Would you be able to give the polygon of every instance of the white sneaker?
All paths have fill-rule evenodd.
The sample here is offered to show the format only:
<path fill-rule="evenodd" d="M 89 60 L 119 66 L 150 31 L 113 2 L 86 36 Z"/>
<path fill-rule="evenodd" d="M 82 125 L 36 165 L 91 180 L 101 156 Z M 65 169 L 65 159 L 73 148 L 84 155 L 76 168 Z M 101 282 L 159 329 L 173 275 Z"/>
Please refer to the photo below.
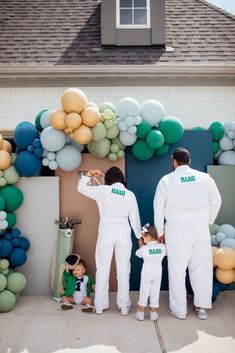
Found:
<path fill-rule="evenodd" d="M 67 302 L 62 302 L 60 306 L 61 310 L 68 310 L 73 309 L 73 305 L 71 303 Z"/>
<path fill-rule="evenodd" d="M 181 320 L 182 320 L 186 319 L 186 315 L 184 316 L 178 315 L 175 313 L 169 308 L 168 311 L 171 315 Z"/>
<path fill-rule="evenodd" d="M 91 305 L 88 304 L 80 310 L 83 312 L 88 313 L 94 313 L 95 311 L 95 307 Z"/>
<path fill-rule="evenodd" d="M 97 315 L 102 315 L 103 313 L 103 309 L 100 309 L 96 308 L 95 311 Z"/>
<path fill-rule="evenodd" d="M 144 312 L 140 312 L 138 309 L 137 312 L 135 314 L 135 318 L 140 321 L 143 321 L 144 319 Z"/>
<path fill-rule="evenodd" d="M 157 320 L 159 316 L 157 312 L 154 312 L 150 311 L 150 320 L 152 321 L 156 321 Z"/>
<path fill-rule="evenodd" d="M 196 308 L 197 316 L 200 320 L 205 320 L 209 317 L 208 316 L 206 309 L 202 308 Z"/>
<path fill-rule="evenodd" d="M 127 316 L 129 313 L 130 308 L 128 307 L 122 307 L 121 310 L 121 315 L 123 316 Z"/>

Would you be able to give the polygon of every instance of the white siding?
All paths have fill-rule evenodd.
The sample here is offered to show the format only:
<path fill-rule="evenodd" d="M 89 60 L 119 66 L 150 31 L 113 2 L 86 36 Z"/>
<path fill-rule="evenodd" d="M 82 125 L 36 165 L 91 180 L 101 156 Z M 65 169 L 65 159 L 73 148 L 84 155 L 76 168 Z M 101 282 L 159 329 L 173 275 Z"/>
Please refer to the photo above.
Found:
<path fill-rule="evenodd" d="M 168 115 L 174 115 L 180 118 L 183 122 L 186 128 L 190 128 L 194 126 L 201 126 L 206 127 L 213 121 L 217 120 L 223 122 L 235 120 L 235 87 L 229 86 L 178 86 L 140 87 L 78 87 L 85 91 L 89 100 L 99 104 L 105 101 L 110 101 L 116 105 L 122 97 L 130 96 L 135 97 L 141 104 L 144 100 L 151 99 L 158 99 L 165 107 Z M 37 113 L 44 108 L 53 109 L 60 107 L 60 98 L 63 92 L 67 87 L 43 87 L 39 88 L 0 88 L 0 129 L 14 129 L 17 124 L 25 120 L 33 122 Z"/>

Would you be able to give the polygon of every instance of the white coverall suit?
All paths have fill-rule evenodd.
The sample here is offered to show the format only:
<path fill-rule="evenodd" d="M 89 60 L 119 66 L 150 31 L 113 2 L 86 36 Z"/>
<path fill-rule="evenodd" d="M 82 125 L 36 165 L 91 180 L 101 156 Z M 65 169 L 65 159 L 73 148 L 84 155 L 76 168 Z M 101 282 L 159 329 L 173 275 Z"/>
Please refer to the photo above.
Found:
<path fill-rule="evenodd" d="M 118 182 L 111 185 L 88 186 L 91 177 L 82 176 L 78 183 L 77 190 L 81 193 L 90 198 L 94 199 L 97 203 L 99 210 L 100 218 L 96 248 L 96 282 L 95 299 L 94 303 L 97 310 L 103 310 L 109 307 L 109 298 L 108 294 L 109 288 L 109 278 L 112 256 L 115 248 L 115 256 L 117 272 L 118 289 L 117 292 L 117 303 L 119 308 L 126 307 L 130 307 L 131 303 L 129 293 L 130 261 L 132 245 L 131 234 L 131 226 L 137 238 L 141 237 L 141 226 L 137 202 L 135 196 L 132 192 L 125 188 L 123 184 Z"/>
<path fill-rule="evenodd" d="M 162 261 L 166 253 L 166 249 L 164 244 L 161 244 L 156 241 L 150 241 L 148 244 L 144 245 L 136 251 L 136 255 L 144 260 L 141 275 L 140 291 L 138 305 L 146 307 L 148 304 L 148 299 L 150 299 L 150 308 L 159 308 L 159 299 L 160 289 L 162 274 Z"/>
<path fill-rule="evenodd" d="M 159 236 L 165 234 L 165 238 L 168 260 L 169 288 L 169 302 L 170 310 L 174 312 L 177 316 L 185 317 L 187 313 L 187 306 L 185 282 L 186 270 L 188 266 L 190 280 L 194 295 L 194 306 L 206 309 L 211 308 L 213 272 L 211 242 L 209 228 L 209 224 L 213 224 L 219 211 L 221 204 L 221 197 L 214 181 L 208 174 L 192 169 L 187 165 L 176 167 L 175 171 L 163 177 L 160 181 L 157 187 L 154 200 L 154 222 L 158 232 Z M 164 232 L 164 219 L 166 220 Z"/>

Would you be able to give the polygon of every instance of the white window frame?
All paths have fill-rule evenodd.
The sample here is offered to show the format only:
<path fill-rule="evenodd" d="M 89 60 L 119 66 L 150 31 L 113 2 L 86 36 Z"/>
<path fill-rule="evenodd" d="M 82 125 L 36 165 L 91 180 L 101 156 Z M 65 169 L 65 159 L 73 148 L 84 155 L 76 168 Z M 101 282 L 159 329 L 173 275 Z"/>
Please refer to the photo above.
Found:
<path fill-rule="evenodd" d="M 120 0 L 116 0 L 116 28 L 125 28 L 129 29 L 146 28 L 150 28 L 151 25 L 150 20 L 150 0 L 146 0 L 147 16 L 147 24 L 142 24 L 137 25 L 133 24 L 123 25 L 125 24 L 120 24 Z"/>

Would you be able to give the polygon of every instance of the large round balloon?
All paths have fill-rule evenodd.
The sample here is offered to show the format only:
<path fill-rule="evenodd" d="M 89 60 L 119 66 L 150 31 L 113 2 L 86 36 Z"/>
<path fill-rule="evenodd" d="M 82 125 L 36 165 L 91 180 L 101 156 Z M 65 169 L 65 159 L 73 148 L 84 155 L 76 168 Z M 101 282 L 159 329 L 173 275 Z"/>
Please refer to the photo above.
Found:
<path fill-rule="evenodd" d="M 218 231 L 223 233 L 227 236 L 225 237 L 234 238 L 235 238 L 235 229 L 232 225 L 228 224 L 225 224 L 221 225 L 218 229 Z"/>
<path fill-rule="evenodd" d="M 41 159 L 37 157 L 33 154 L 27 151 L 22 151 L 17 157 L 15 162 L 15 166 L 16 170 L 21 176 L 30 177 L 35 176 L 39 174 L 42 168 L 42 166 Z"/>
<path fill-rule="evenodd" d="M 137 126 L 137 137 L 143 139 L 145 139 L 147 135 L 151 130 L 151 126 L 149 122 L 145 120 L 143 120 L 142 123 Z"/>
<path fill-rule="evenodd" d="M 11 157 L 10 153 L 6 152 L 8 151 L 0 150 L 0 169 L 5 169 L 9 167 L 11 163 Z"/>
<path fill-rule="evenodd" d="M 7 289 L 16 294 L 19 293 L 25 288 L 26 284 L 26 280 L 25 276 L 21 273 L 17 272 L 14 272 L 9 275 L 7 279 Z"/>
<path fill-rule="evenodd" d="M 235 165 L 235 152 L 233 151 L 227 151 L 223 152 L 219 155 L 218 162 L 219 165 Z"/>
<path fill-rule="evenodd" d="M 216 277 L 218 280 L 219 281 L 224 284 L 228 284 L 232 283 L 235 279 L 235 270 L 233 269 L 228 270 L 224 270 L 218 267 L 216 269 L 215 275 L 216 273 Z"/>
<path fill-rule="evenodd" d="M 5 289 L 7 285 L 7 281 L 6 277 L 2 274 L 0 272 L 0 292 L 4 290 Z"/>
<path fill-rule="evenodd" d="M 77 113 L 70 113 L 66 116 L 65 121 L 67 127 L 72 129 L 73 130 L 74 130 L 80 127 L 82 122 L 81 116 Z"/>
<path fill-rule="evenodd" d="M 27 256 L 25 250 L 21 248 L 14 248 L 10 254 L 8 258 L 10 263 L 10 267 L 13 268 L 15 268 L 21 266 L 26 262 L 27 258 Z"/>
<path fill-rule="evenodd" d="M 164 135 L 160 132 L 162 131 L 155 130 L 153 130 L 149 132 L 146 138 L 146 142 L 149 147 L 155 149 L 157 149 L 161 147 L 164 143 Z"/>
<path fill-rule="evenodd" d="M 14 136 L 13 137 L 15 142 L 20 149 L 26 149 L 30 144 L 31 146 L 32 142 L 34 139 L 39 137 L 39 134 L 37 129 L 32 123 L 24 121 L 17 125 L 14 132 Z"/>
<path fill-rule="evenodd" d="M 212 136 L 214 141 L 218 141 L 223 137 L 224 133 L 224 126 L 219 122 L 214 122 L 209 126 L 209 130 L 213 131 L 212 132 Z"/>
<path fill-rule="evenodd" d="M 99 141 L 105 138 L 107 130 L 106 129 L 106 128 L 102 122 L 98 122 L 96 126 L 92 128 L 92 140 L 97 141 Z"/>
<path fill-rule="evenodd" d="M 129 97 L 125 97 L 127 98 L 123 98 L 119 103 L 117 109 L 117 115 L 122 119 L 123 119 L 130 116 L 134 117 L 135 116 L 140 115 L 141 108 L 139 103 L 135 98 Z"/>
<path fill-rule="evenodd" d="M 149 122 L 151 126 L 156 126 L 161 120 L 163 118 L 166 116 L 166 112 L 163 105 L 158 101 L 156 100 L 148 100 L 144 102 L 141 107 L 141 115 L 143 119 Z"/>
<path fill-rule="evenodd" d="M 112 127 L 107 130 L 106 135 L 107 138 L 112 139 L 116 138 L 119 134 L 119 129 L 117 124 L 114 124 Z"/>
<path fill-rule="evenodd" d="M 0 292 L 0 312 L 7 312 L 11 310 L 12 310 L 15 305 L 16 301 L 16 297 L 15 296 L 11 291 L 7 290 L 2 290 L 4 291 Z"/>
<path fill-rule="evenodd" d="M 222 149 L 220 150 L 227 151 L 233 149 L 233 140 L 226 136 L 224 136 L 219 142 L 219 147 Z"/>
<path fill-rule="evenodd" d="M 0 254 L 0 258 L 4 258 L 8 256 L 11 252 L 13 248 L 12 242 L 7 239 L 1 239 Z"/>
<path fill-rule="evenodd" d="M 92 141 L 87 145 L 88 149 L 89 152 L 94 156 L 98 158 L 102 158 L 108 155 L 110 151 L 110 149 L 111 143 L 109 139 L 105 138 L 103 140 L 97 141 Z"/>
<path fill-rule="evenodd" d="M 119 137 L 120 140 L 122 144 L 126 146 L 130 146 L 134 144 L 137 138 L 137 136 L 129 133 L 130 132 L 125 131 L 121 131 Z"/>
<path fill-rule="evenodd" d="M 61 101 L 62 106 L 65 111 L 65 112 L 69 113 L 74 112 L 79 114 L 84 110 L 88 103 L 87 98 L 84 92 L 81 90 L 77 88 L 70 88 L 66 90 L 65 90 L 62 96 Z"/>
<path fill-rule="evenodd" d="M 66 142 L 66 136 L 64 132 L 56 129 L 52 127 L 46 127 L 42 132 L 40 137 L 42 146 L 48 151 L 56 152 L 63 148 Z"/>
<path fill-rule="evenodd" d="M 78 129 L 74 130 L 71 137 L 77 142 L 81 144 L 86 144 L 90 142 L 92 138 L 92 132 L 91 128 L 82 124 Z"/>
<path fill-rule="evenodd" d="M 225 270 L 229 270 L 235 267 L 235 252 L 234 250 L 229 248 L 224 247 L 217 250 L 214 256 L 214 260 L 216 264 L 216 265 Z"/>
<path fill-rule="evenodd" d="M 18 181 L 19 177 L 19 175 L 16 170 L 14 166 L 9 166 L 8 168 L 3 171 L 3 175 L 6 180 L 8 184 L 14 184 Z"/>
<path fill-rule="evenodd" d="M 82 159 L 81 153 L 75 146 L 71 145 L 66 145 L 63 149 L 56 153 L 56 160 L 60 168 L 65 171 L 72 171 L 78 168 L 81 163 Z"/>
<path fill-rule="evenodd" d="M 54 128 L 62 130 L 66 128 L 65 120 L 67 115 L 65 111 L 61 109 L 59 109 L 52 111 L 52 113 L 50 115 L 50 123 Z"/>
<path fill-rule="evenodd" d="M 137 140 L 133 146 L 132 147 L 132 152 L 135 158 L 139 160 L 146 160 L 150 159 L 153 155 L 154 153 L 154 149 L 150 148 L 146 143 L 144 140 Z"/>
<path fill-rule="evenodd" d="M 180 140 L 183 136 L 184 132 L 184 128 L 182 122 L 177 118 L 173 116 L 169 116 L 162 119 L 158 126 L 159 130 L 163 133 L 165 139 L 165 143 L 174 143 Z"/>
<path fill-rule="evenodd" d="M 0 194 L 3 198 L 5 202 L 5 210 L 10 212 L 15 210 L 19 208 L 21 205 L 23 201 L 23 195 L 21 190 L 15 186 L 5 186 L 0 192 Z"/>
<path fill-rule="evenodd" d="M 87 126 L 92 127 L 94 127 L 100 120 L 100 115 L 98 111 L 94 108 L 92 107 L 88 107 L 84 109 L 81 115 L 82 119 L 82 123 Z"/>

